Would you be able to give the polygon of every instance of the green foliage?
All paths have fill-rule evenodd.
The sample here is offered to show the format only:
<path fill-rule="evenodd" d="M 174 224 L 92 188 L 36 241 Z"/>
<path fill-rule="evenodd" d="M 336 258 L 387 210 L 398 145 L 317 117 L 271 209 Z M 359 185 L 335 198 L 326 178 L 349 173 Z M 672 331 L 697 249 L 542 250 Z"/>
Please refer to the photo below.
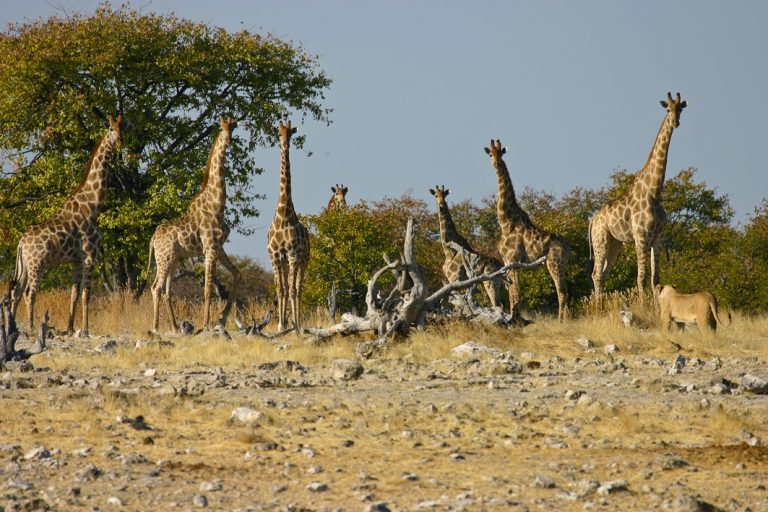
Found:
<path fill-rule="evenodd" d="M 227 160 L 228 222 L 243 233 L 242 219 L 257 216 L 260 195 L 251 189 L 251 179 L 262 172 L 252 157 L 254 147 L 277 142 L 274 124 L 289 115 L 328 122 L 329 111 L 320 105 L 330 81 L 317 65 L 316 58 L 291 42 L 243 31 L 235 33 L 178 18 L 103 4 L 93 16 L 74 15 L 10 26 L 0 37 L 0 160 L 5 179 L 0 179 L 0 252 L 6 273 L 20 235 L 32 224 L 49 218 L 78 184 L 91 149 L 107 127 L 108 113 L 123 112 L 127 122 L 123 129 L 123 151 L 112 164 L 106 203 L 99 220 L 104 239 L 101 260 L 113 277 L 133 273 L 144 266 L 148 241 L 158 222 L 180 215 L 198 190 L 220 114 L 233 116 L 237 122 Z"/>
<path fill-rule="evenodd" d="M 333 209 L 327 210 L 318 215 L 305 216 L 302 220 L 311 233 L 311 257 L 305 280 L 305 291 L 303 297 L 304 303 L 316 307 L 325 305 L 333 282 L 337 285 L 337 308 L 342 311 L 365 311 L 365 297 L 368 279 L 383 265 L 382 254 L 386 252 L 391 255 L 396 254 L 397 247 L 393 242 L 391 230 L 384 226 L 382 222 L 377 223 L 367 204 L 362 202 L 348 209 Z"/>

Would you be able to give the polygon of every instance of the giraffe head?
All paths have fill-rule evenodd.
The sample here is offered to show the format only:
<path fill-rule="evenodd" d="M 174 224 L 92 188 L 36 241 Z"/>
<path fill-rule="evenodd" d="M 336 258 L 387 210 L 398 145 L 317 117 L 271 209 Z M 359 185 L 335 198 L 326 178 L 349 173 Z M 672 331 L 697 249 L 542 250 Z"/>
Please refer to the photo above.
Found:
<path fill-rule="evenodd" d="M 446 196 L 450 193 L 450 189 L 447 189 L 443 186 L 436 186 L 435 189 L 429 189 L 430 192 L 435 198 L 438 208 L 443 208 L 447 207 Z"/>
<path fill-rule="evenodd" d="M 348 187 L 340 184 L 335 184 L 337 185 L 331 187 L 333 195 L 328 205 L 337 208 L 346 208 L 347 206 L 345 197 L 348 191 Z"/>
<path fill-rule="evenodd" d="M 491 158 L 492 160 L 499 159 L 506 153 L 507 149 L 501 145 L 499 138 L 494 143 L 493 139 L 490 142 L 490 148 L 485 146 L 484 150 Z"/>
<path fill-rule="evenodd" d="M 221 134 L 224 134 L 225 138 L 225 145 L 229 145 L 231 142 L 231 131 L 234 125 L 233 118 L 230 116 L 227 118 L 220 116 L 220 124 Z"/>
<path fill-rule="evenodd" d="M 284 143 L 289 143 L 291 136 L 298 131 L 298 127 L 292 127 L 290 119 L 284 125 L 282 121 L 279 121 L 278 132 L 279 132 L 280 140 L 286 142 Z"/>
<path fill-rule="evenodd" d="M 661 100 L 659 104 L 667 110 L 667 121 L 672 128 L 677 128 L 679 125 L 680 116 L 683 109 L 687 107 L 688 103 L 687 101 L 681 100 L 681 96 L 679 92 L 676 94 L 676 98 L 672 98 L 671 92 L 668 92 L 668 101 Z"/>
<path fill-rule="evenodd" d="M 115 134 L 117 144 L 120 144 L 121 140 L 121 125 L 124 117 L 121 112 L 116 119 L 110 113 L 108 117 L 109 125 L 109 134 Z"/>

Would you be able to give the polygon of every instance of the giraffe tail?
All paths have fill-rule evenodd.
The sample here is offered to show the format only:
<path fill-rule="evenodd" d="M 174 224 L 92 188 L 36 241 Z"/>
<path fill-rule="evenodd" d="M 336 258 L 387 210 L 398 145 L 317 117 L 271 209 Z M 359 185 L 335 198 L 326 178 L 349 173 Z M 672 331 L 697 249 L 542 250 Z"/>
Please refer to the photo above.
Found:
<path fill-rule="evenodd" d="M 150 239 L 149 245 L 148 258 L 146 276 L 146 281 L 148 282 L 151 274 L 152 262 L 154 255 L 154 249 L 153 238 Z"/>
<path fill-rule="evenodd" d="M 23 293 L 23 289 L 19 290 L 15 289 L 21 285 L 22 289 L 25 285 L 26 277 L 26 267 L 24 266 L 24 262 L 22 254 L 22 244 L 18 243 L 14 274 L 12 278 L 9 282 L 9 286 L 7 295 L 12 301 L 14 298 L 14 289 L 18 295 L 18 293 Z"/>
<path fill-rule="evenodd" d="M 589 249 L 589 260 L 592 261 L 594 260 L 593 248 L 592 243 L 592 237 L 591 235 L 593 219 L 591 218 L 590 217 L 587 237 Z"/>

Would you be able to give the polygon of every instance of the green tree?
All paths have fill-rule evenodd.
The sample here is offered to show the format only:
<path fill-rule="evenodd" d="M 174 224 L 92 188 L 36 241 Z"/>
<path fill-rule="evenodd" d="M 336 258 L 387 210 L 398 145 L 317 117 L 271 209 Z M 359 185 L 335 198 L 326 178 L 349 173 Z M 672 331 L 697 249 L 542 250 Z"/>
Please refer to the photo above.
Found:
<path fill-rule="evenodd" d="M 331 81 L 302 47 L 269 35 L 259 35 L 244 31 L 235 33 L 174 17 L 135 11 L 126 6 L 115 9 L 105 2 L 92 16 L 76 15 L 11 25 L 0 36 L 0 160 L 3 176 L 0 180 L 0 249 L 4 271 L 8 272 L 17 241 L 28 226 L 51 217 L 78 183 L 91 150 L 105 127 L 108 113 L 123 112 L 127 122 L 123 130 L 123 152 L 112 167 L 106 203 L 99 220 L 103 236 L 100 265 L 116 289 L 136 286 L 138 272 L 144 265 L 149 238 L 159 222 L 180 215 L 198 190 L 219 115 L 233 115 L 237 123 L 227 161 L 228 223 L 247 235 L 241 220 L 258 215 L 258 201 L 263 197 L 251 189 L 251 179 L 262 172 L 251 155 L 254 147 L 276 143 L 275 123 L 288 115 L 328 122 L 330 111 L 320 104 Z"/>

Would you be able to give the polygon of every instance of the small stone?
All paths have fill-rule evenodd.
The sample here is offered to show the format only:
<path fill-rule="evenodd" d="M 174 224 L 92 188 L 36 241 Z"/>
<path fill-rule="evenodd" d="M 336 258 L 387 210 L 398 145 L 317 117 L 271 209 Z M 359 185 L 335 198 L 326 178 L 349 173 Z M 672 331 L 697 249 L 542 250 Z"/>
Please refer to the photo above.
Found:
<path fill-rule="evenodd" d="M 88 455 L 92 452 L 92 448 L 90 447 L 85 447 L 77 449 L 76 449 L 72 452 L 74 456 L 80 457 L 84 457 Z"/>
<path fill-rule="evenodd" d="M 109 351 L 115 351 L 118 345 L 116 340 L 110 340 L 96 347 L 94 350 L 95 351 L 99 353 L 103 353 Z"/>
<path fill-rule="evenodd" d="M 390 512 L 390 510 L 386 503 L 387 502 L 379 502 L 373 503 L 368 505 L 364 510 L 366 512 Z"/>
<path fill-rule="evenodd" d="M 768 394 L 768 380 L 747 373 L 742 377 L 741 382 L 741 386 L 744 390 L 752 393 L 764 395 L 764 394 Z"/>
<path fill-rule="evenodd" d="M 203 481 L 199 487 L 200 491 L 207 492 L 213 492 L 222 490 L 222 484 L 217 481 Z"/>
<path fill-rule="evenodd" d="M 419 480 L 419 476 L 413 473 L 409 472 L 404 472 L 402 475 L 403 479 L 407 481 L 415 481 Z"/>
<path fill-rule="evenodd" d="M 451 349 L 451 353 L 454 355 L 461 356 L 472 355 L 472 356 L 481 354 L 495 356 L 499 354 L 498 350 L 489 347 L 473 341 L 468 341 Z"/>
<path fill-rule="evenodd" d="M 686 363 L 686 359 L 683 355 L 678 354 L 673 362 L 672 367 L 675 370 L 680 371 L 685 367 Z"/>
<path fill-rule="evenodd" d="M 614 481 L 608 482 L 602 485 L 597 489 L 597 493 L 602 496 L 605 496 L 615 492 L 622 491 L 626 491 L 628 488 L 627 482 L 624 480 L 616 480 Z"/>
<path fill-rule="evenodd" d="M 343 359 L 334 359 L 331 363 L 331 368 L 330 370 L 332 379 L 344 381 L 354 380 L 360 377 L 363 373 L 364 369 L 358 362 L 347 359 Z"/>
<path fill-rule="evenodd" d="M 248 424 L 253 423 L 259 421 L 263 417 L 263 413 L 257 411 L 252 408 L 248 406 L 242 406 L 234 409 L 230 416 L 230 420 L 237 421 L 241 423 Z"/>
<path fill-rule="evenodd" d="M 34 488 L 34 484 L 30 482 L 22 480 L 9 480 L 9 485 L 20 490 L 29 490 Z"/>
<path fill-rule="evenodd" d="M 570 390 L 570 389 L 565 392 L 565 398 L 569 400 L 577 400 L 587 392 L 583 391 L 578 391 Z"/>
<path fill-rule="evenodd" d="M 107 499 L 107 504 L 111 506 L 123 506 L 123 502 L 120 498 L 115 496 L 112 496 Z"/>
<path fill-rule="evenodd" d="M 609 344 L 604 347 L 604 351 L 606 354 L 610 354 L 619 352 L 619 348 L 617 345 L 613 344 Z"/>
<path fill-rule="evenodd" d="M 545 475 L 536 475 L 532 483 L 532 487 L 539 488 L 554 488 L 555 484 L 554 480 L 550 477 Z"/>
<path fill-rule="evenodd" d="M 24 459 L 27 460 L 37 459 L 41 460 L 43 459 L 47 459 L 51 457 L 50 451 L 43 446 L 38 446 L 28 451 L 24 456 Z"/>
<path fill-rule="evenodd" d="M 306 489 L 312 492 L 323 492 L 328 490 L 328 485 L 324 483 L 320 482 L 313 482 L 306 486 Z"/>
<path fill-rule="evenodd" d="M 197 494 L 193 497 L 192 501 L 193 505 L 197 507 L 204 508 L 208 506 L 208 501 L 206 496 L 202 494 Z"/>
<path fill-rule="evenodd" d="M 150 369 L 145 370 L 144 375 L 146 377 L 155 377 L 157 374 L 157 369 L 153 368 L 148 368 Z"/>
<path fill-rule="evenodd" d="M 588 349 L 594 348 L 594 342 L 585 337 L 581 337 L 577 339 L 576 338 L 575 343 L 583 348 Z"/>
<path fill-rule="evenodd" d="M 721 509 L 697 497 L 685 494 L 684 494 L 677 497 L 672 504 L 673 511 L 682 512 L 700 512 L 717 511 Z"/>
<path fill-rule="evenodd" d="M 307 469 L 307 473 L 312 474 L 316 474 L 323 473 L 325 469 L 321 466 L 313 466 Z"/>

